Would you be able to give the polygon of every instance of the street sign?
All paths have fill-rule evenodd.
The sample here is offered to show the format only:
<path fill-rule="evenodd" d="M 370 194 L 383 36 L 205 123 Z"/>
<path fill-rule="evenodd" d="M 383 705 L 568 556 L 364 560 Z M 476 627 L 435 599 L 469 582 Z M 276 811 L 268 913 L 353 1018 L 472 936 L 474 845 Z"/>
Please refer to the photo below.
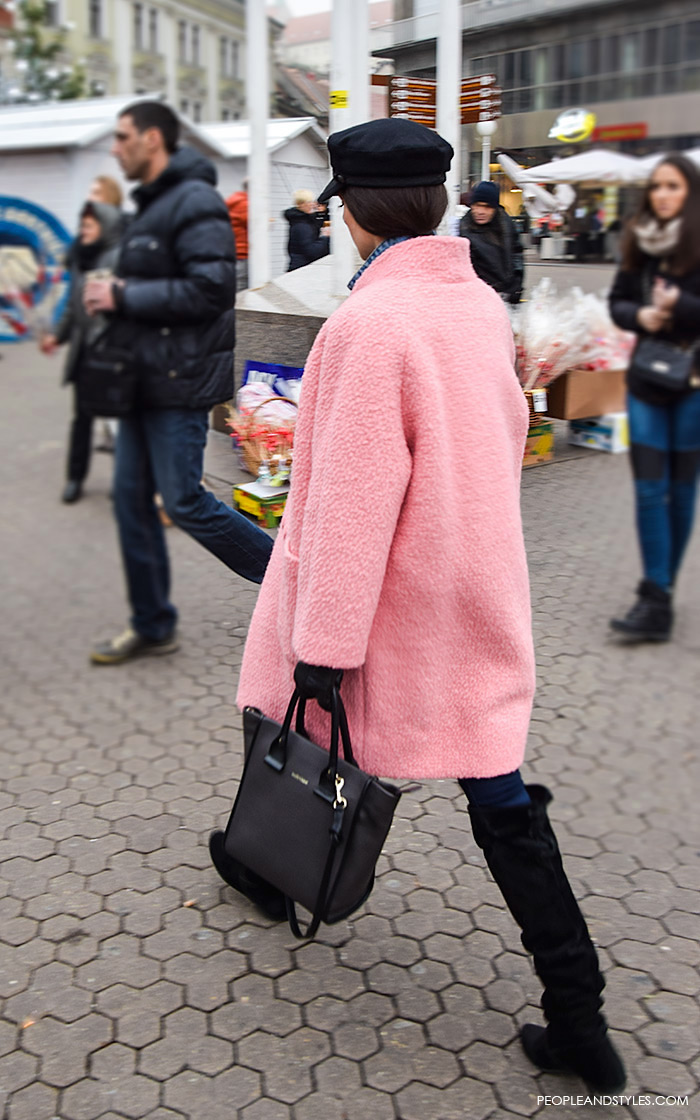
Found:
<path fill-rule="evenodd" d="M 436 127 L 437 82 L 429 80 L 407 77 L 390 77 L 389 82 L 389 116 L 410 119 L 432 128 Z M 502 93 L 495 74 L 486 74 L 463 79 L 461 83 L 459 104 L 462 124 L 475 123 L 479 121 L 496 119 L 501 115 Z"/>
<path fill-rule="evenodd" d="M 437 83 L 433 81 L 403 77 L 391 77 L 389 84 L 389 116 L 404 119 L 409 119 L 432 128 L 436 127 L 436 93 Z"/>
<path fill-rule="evenodd" d="M 495 120 L 501 116 L 500 110 L 470 110 L 461 114 L 461 124 L 472 124 L 480 121 Z"/>

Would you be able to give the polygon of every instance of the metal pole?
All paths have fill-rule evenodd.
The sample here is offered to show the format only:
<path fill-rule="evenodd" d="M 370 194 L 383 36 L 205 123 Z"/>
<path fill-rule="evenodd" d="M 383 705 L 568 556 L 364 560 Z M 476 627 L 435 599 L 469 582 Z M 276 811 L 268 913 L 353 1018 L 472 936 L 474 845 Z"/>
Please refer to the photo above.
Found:
<path fill-rule="evenodd" d="M 440 0 L 439 21 L 437 43 L 437 106 L 437 132 L 453 146 L 455 154 L 447 175 L 448 209 L 440 228 L 441 232 L 447 232 L 449 222 L 459 201 L 461 160 L 460 152 L 461 124 L 460 102 L 462 55 L 461 0 Z"/>
<path fill-rule="evenodd" d="M 482 170 L 481 175 L 482 181 L 486 181 L 490 180 L 491 145 L 491 136 L 485 133 L 482 137 Z"/>
<path fill-rule="evenodd" d="M 269 112 L 269 65 L 268 20 L 264 5 L 258 0 L 246 0 L 247 51 L 246 56 L 246 86 L 250 139 L 248 170 L 249 283 L 251 288 L 259 287 L 271 280 L 269 230 L 269 162 L 267 144 L 267 132 Z"/>
<path fill-rule="evenodd" d="M 336 132 L 367 120 L 369 115 L 369 25 L 368 0 L 334 0 L 332 12 L 332 53 L 330 107 L 330 133 Z M 330 203 L 332 250 L 332 294 L 339 297 L 347 293 L 347 284 L 355 269 L 356 258 L 351 238 L 343 221 L 338 199 L 332 199 Z"/>

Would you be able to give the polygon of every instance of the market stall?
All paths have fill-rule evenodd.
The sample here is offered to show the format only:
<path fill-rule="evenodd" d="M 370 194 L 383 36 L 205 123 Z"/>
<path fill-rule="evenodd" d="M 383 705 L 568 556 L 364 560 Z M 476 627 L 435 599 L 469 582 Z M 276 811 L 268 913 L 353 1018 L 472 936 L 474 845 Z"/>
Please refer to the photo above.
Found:
<path fill-rule="evenodd" d="M 575 288 L 560 294 L 546 277 L 537 285 L 529 301 L 515 309 L 512 317 L 516 346 L 516 369 L 530 406 L 530 428 L 524 466 L 550 461 L 554 453 L 553 419 L 569 420 L 569 442 L 608 451 L 626 450 L 625 373 L 635 340 L 635 335 L 620 330 L 613 324 L 605 301 L 600 297 Z"/>

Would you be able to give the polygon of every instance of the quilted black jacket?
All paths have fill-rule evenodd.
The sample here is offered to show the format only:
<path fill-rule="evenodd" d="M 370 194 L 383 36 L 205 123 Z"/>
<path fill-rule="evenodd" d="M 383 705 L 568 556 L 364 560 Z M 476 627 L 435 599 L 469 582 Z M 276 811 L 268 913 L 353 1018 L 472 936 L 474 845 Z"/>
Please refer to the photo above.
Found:
<path fill-rule="evenodd" d="M 235 246 L 226 204 L 215 190 L 216 170 L 210 161 L 190 148 L 179 147 L 162 174 L 151 183 L 140 186 L 133 193 L 138 210 L 122 241 L 117 274 L 126 280 L 109 333 L 109 342 L 132 352 L 138 371 L 137 408 L 208 408 L 233 396 L 233 350 L 235 338 Z"/>

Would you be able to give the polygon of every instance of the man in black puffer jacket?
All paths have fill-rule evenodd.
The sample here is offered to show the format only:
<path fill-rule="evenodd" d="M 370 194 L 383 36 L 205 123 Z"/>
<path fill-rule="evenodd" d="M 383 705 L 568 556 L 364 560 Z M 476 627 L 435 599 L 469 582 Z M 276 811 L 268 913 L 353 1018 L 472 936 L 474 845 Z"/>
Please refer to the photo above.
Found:
<path fill-rule="evenodd" d="M 112 316 L 105 345 L 128 352 L 137 375 L 135 399 L 130 413 L 120 421 L 115 464 L 114 501 L 132 618 L 125 632 L 92 648 L 91 661 L 109 665 L 143 654 L 165 654 L 177 648 L 176 629 L 177 613 L 169 597 L 169 566 L 165 537 L 153 496 L 159 491 L 169 517 L 242 577 L 261 583 L 273 543 L 268 536 L 201 486 L 209 408 L 232 397 L 236 258 L 234 241 L 226 205 L 214 189 L 217 174 L 211 162 L 190 148 L 178 148 L 179 121 L 171 109 L 159 102 L 139 101 L 119 115 L 112 151 L 127 178 L 142 184 L 132 193 L 138 210 L 124 237 L 115 280 L 93 279 L 84 286 L 87 313 L 105 312 Z"/>
<path fill-rule="evenodd" d="M 471 261 L 478 276 L 499 293 L 504 301 L 513 305 L 519 303 L 522 296 L 524 268 L 523 248 L 515 225 L 510 217 L 499 203 L 499 193 L 497 185 L 488 181 L 482 181 L 473 189 L 469 212 L 461 219 L 459 233 L 470 241 Z"/>

